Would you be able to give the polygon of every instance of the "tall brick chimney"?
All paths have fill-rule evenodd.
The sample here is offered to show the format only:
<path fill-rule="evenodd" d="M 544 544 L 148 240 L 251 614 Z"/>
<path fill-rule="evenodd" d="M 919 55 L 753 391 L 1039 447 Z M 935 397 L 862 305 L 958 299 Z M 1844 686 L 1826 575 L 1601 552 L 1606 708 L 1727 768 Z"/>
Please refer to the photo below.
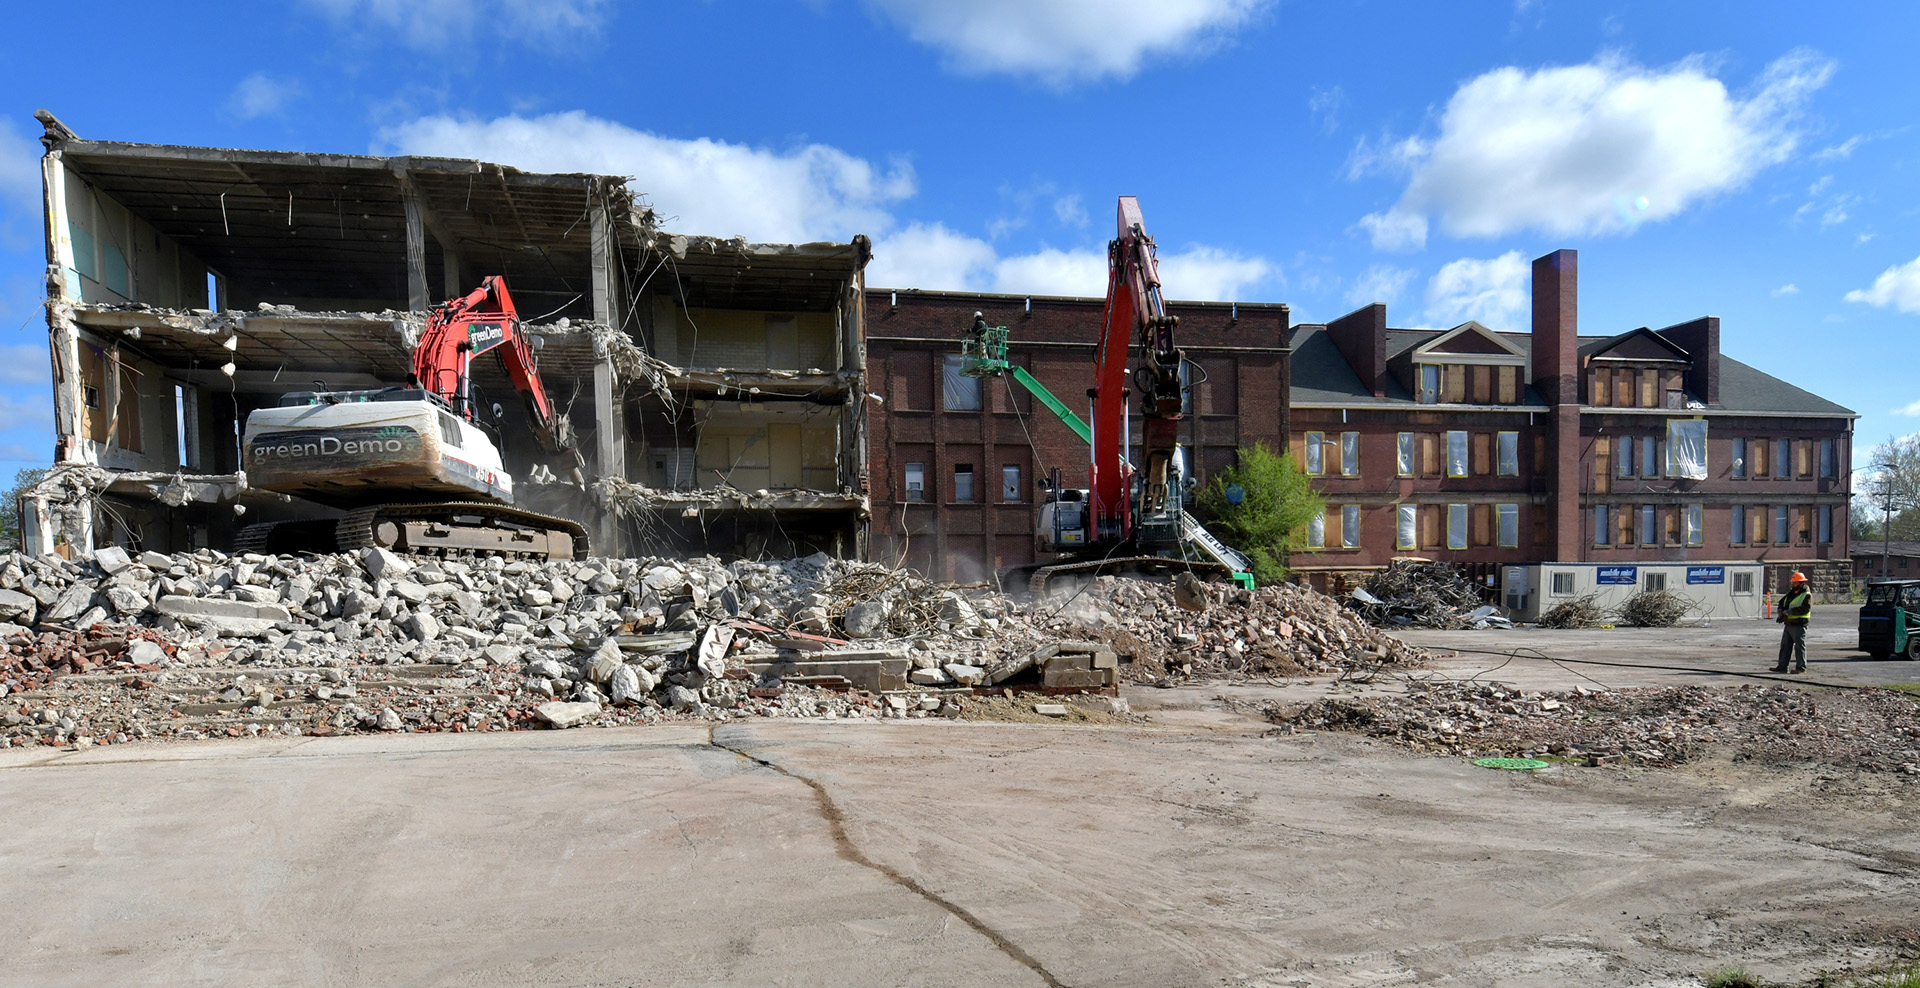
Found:
<path fill-rule="evenodd" d="M 1376 397 L 1384 397 L 1386 381 L 1385 335 L 1386 327 L 1386 305 L 1375 302 L 1329 322 L 1325 331 L 1369 391 Z"/>
<path fill-rule="evenodd" d="M 1688 351 L 1692 362 L 1686 374 L 1687 389 L 1709 406 L 1719 406 L 1720 350 L 1720 317 L 1708 316 L 1657 331 L 1659 335 Z"/>
<path fill-rule="evenodd" d="M 1582 561 L 1587 540 L 1583 538 L 1583 519 L 1579 504 L 1582 482 L 1578 348 L 1578 276 L 1577 251 L 1563 248 L 1536 259 L 1532 267 L 1532 336 L 1531 359 L 1534 387 L 1551 409 L 1547 444 L 1551 479 L 1551 519 L 1549 544 L 1539 547 L 1553 563 Z"/>
<path fill-rule="evenodd" d="M 1534 387 L 1549 405 L 1579 403 L 1577 294 L 1578 288 L 1577 250 L 1561 249 L 1538 258 L 1532 264 L 1532 374 Z"/>

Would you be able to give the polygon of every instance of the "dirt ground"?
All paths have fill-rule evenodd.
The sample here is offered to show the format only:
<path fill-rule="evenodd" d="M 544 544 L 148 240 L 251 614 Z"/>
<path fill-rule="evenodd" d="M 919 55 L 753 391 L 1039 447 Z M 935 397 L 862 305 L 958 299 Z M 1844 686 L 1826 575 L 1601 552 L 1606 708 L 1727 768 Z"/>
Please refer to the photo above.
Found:
<path fill-rule="evenodd" d="M 1706 757 L 1669 769 L 1555 767 L 1535 773 L 1498 772 L 1329 731 L 1280 737 L 1223 698 L 1240 686 L 1129 690 L 1138 719 L 1128 726 L 910 721 L 870 723 L 771 721 L 500 734 L 288 738 L 0 752 L 0 896 L 23 907 L 0 913 L 0 984 L 835 985 L 1686 985 L 1730 962 L 1784 983 L 1920 955 L 1920 788 L 1883 774 L 1824 787 L 1828 769 L 1753 765 Z"/>

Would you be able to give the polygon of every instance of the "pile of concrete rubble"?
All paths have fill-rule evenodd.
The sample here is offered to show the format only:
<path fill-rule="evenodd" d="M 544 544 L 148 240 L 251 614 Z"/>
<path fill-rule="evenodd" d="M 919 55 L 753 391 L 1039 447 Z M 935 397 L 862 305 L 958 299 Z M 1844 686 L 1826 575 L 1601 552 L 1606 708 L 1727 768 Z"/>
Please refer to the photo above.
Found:
<path fill-rule="evenodd" d="M 228 556 L 208 550 L 170 556 L 109 548 L 84 562 L 16 555 L 0 558 L 0 745 L 393 730 L 487 730 L 763 716 L 906 718 L 961 715 L 977 690 L 1112 691 L 1117 682 L 1231 674 L 1302 674 L 1352 665 L 1419 662 L 1423 655 L 1363 625 L 1323 596 L 1290 587 L 1246 591 L 1197 583 L 1168 586 L 1105 578 L 1063 599 L 1020 604 L 988 588 L 940 586 L 898 570 L 817 556 L 771 563 L 711 559 L 461 560 L 404 557 L 382 550 L 314 557 Z"/>
<path fill-rule="evenodd" d="M 1410 683 L 1408 695 L 1334 696 L 1295 709 L 1269 708 L 1267 718 L 1289 732 L 1322 729 L 1350 731 L 1391 740 L 1415 750 L 1465 756 L 1523 756 L 1565 758 L 1597 765 L 1619 762 L 1666 767 L 1695 758 L 1710 748 L 1729 749 L 1735 758 L 1774 762 L 1814 762 L 1896 773 L 1920 781 L 1920 702 L 1892 691 L 1870 689 L 1813 694 L 1779 685 L 1713 689 L 1691 686 L 1608 690 L 1580 688 L 1567 692 L 1524 691 L 1498 684 L 1422 681 Z"/>

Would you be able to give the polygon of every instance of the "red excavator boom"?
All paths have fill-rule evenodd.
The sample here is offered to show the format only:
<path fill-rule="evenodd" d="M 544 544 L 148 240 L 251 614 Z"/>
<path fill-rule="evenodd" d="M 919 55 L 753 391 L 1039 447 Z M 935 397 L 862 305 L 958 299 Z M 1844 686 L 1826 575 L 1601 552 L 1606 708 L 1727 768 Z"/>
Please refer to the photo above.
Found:
<path fill-rule="evenodd" d="M 464 297 L 435 305 L 413 356 L 413 377 L 419 386 L 438 395 L 469 421 L 476 420 L 471 384 L 472 358 L 496 350 L 511 382 L 525 400 L 531 426 L 544 447 L 553 454 L 574 450 L 574 438 L 566 418 L 556 413 L 537 372 L 537 362 L 502 276 L 487 276 L 480 287 Z"/>
<path fill-rule="evenodd" d="M 1123 195 L 1117 202 L 1117 237 L 1110 245 L 1110 278 L 1093 392 L 1092 453 L 1090 493 L 1098 540 L 1124 540 L 1134 537 L 1136 507 L 1129 496 L 1133 474 L 1126 455 L 1127 365 L 1133 343 L 1138 343 L 1141 363 L 1133 372 L 1133 382 L 1141 392 L 1143 416 L 1142 501 L 1137 507 L 1142 514 L 1163 510 L 1170 496 L 1170 466 L 1177 453 L 1177 426 L 1182 410 L 1181 354 L 1173 342 L 1177 318 L 1167 314 L 1162 296 L 1154 243 L 1146 233 L 1137 198 Z"/>

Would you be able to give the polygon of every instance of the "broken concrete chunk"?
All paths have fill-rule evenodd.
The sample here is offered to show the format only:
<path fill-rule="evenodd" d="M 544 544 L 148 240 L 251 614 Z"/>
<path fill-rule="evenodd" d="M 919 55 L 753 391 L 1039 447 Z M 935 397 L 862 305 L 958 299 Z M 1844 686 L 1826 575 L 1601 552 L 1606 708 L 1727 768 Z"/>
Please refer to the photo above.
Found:
<path fill-rule="evenodd" d="M 949 663 L 943 667 L 944 672 L 956 683 L 967 686 L 978 686 L 985 680 L 985 670 L 980 667 L 959 663 Z"/>
<path fill-rule="evenodd" d="M 377 723 L 378 729 L 385 731 L 398 731 L 404 726 L 401 716 L 389 706 L 383 709 L 378 716 Z"/>
<path fill-rule="evenodd" d="M 689 711 L 700 705 L 700 699 L 698 694 L 692 690 L 682 686 L 673 686 L 669 688 L 668 695 L 670 706 L 677 711 Z"/>
<path fill-rule="evenodd" d="M 953 681 L 948 673 L 939 668 L 924 668 L 912 670 L 908 677 L 910 682 L 920 685 L 943 685 Z"/>
<path fill-rule="evenodd" d="M 1036 703 L 1033 707 L 1035 713 L 1052 717 L 1066 717 L 1069 713 L 1066 705 L 1058 703 Z"/>
<path fill-rule="evenodd" d="M 591 657 L 588 664 L 589 679 L 595 683 L 604 684 L 610 683 L 615 673 L 624 666 L 623 655 L 617 643 L 612 639 L 605 639 Z"/>
<path fill-rule="evenodd" d="M 611 678 L 610 687 L 611 700 L 615 704 L 625 704 L 639 701 L 652 691 L 656 683 L 650 672 L 638 666 L 622 665 Z"/>
<path fill-rule="evenodd" d="M 44 622 L 52 624 L 67 624 L 72 622 L 88 609 L 94 596 L 94 590 L 90 585 L 77 584 L 62 592 L 41 618 Z"/>
<path fill-rule="evenodd" d="M 600 704 L 595 702 L 571 702 L 558 700 L 542 704 L 534 709 L 536 716 L 555 729 L 563 729 L 575 727 L 598 716 L 602 710 Z"/>
<path fill-rule="evenodd" d="M 142 639 L 137 639 L 130 642 L 125 655 L 126 659 L 138 665 L 157 665 L 166 662 L 168 657 L 163 647 L 156 643 Z"/>
<path fill-rule="evenodd" d="M 415 612 L 402 621 L 400 627 L 414 640 L 423 642 L 433 640 L 441 634 L 442 629 L 440 623 L 426 609 Z"/>
<path fill-rule="evenodd" d="M 378 547 L 370 547 L 362 551 L 361 561 L 370 576 L 376 579 L 398 579 L 410 570 L 411 564 L 398 555 L 386 549 Z"/>
<path fill-rule="evenodd" d="M 169 571 L 175 564 L 172 557 L 153 551 L 142 552 L 139 558 L 141 563 L 157 573 L 164 573 Z"/>
<path fill-rule="evenodd" d="M 401 579 L 393 581 L 391 585 L 391 592 L 409 604 L 417 604 L 425 602 L 428 598 L 428 592 L 425 586 L 414 581 Z"/>
<path fill-rule="evenodd" d="M 124 548 L 117 546 L 108 546 L 95 551 L 94 560 L 101 570 L 110 576 L 123 572 L 132 566 L 132 561 L 128 553 Z"/>
<path fill-rule="evenodd" d="M 879 601 L 865 601 L 852 606 L 843 614 L 842 623 L 849 638 L 858 639 L 872 639 L 881 637 L 884 633 L 888 614 L 886 605 Z"/>
<path fill-rule="evenodd" d="M 0 620 L 26 625 L 32 624 L 39 605 L 38 601 L 30 595 L 13 590 L 0 590 Z"/>
<path fill-rule="evenodd" d="M 487 661 L 496 666 L 506 666 L 517 664 L 521 659 L 524 653 L 523 649 L 501 644 L 496 644 L 485 647 L 481 653 Z"/>

